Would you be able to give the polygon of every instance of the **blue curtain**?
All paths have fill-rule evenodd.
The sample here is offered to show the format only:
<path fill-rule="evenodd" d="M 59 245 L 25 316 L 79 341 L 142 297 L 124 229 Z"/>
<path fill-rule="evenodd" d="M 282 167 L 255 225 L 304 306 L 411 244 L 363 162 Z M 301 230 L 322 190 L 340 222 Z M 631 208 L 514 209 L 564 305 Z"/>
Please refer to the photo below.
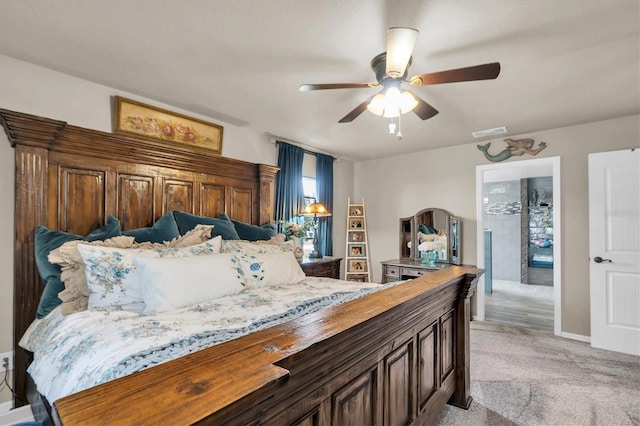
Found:
<path fill-rule="evenodd" d="M 278 166 L 280 169 L 276 176 L 276 183 L 275 216 L 276 221 L 284 220 L 287 221 L 298 222 L 298 215 L 304 208 L 304 194 L 302 182 L 302 167 L 304 155 L 304 149 L 298 147 L 293 145 L 278 141 Z"/>
<path fill-rule="evenodd" d="M 333 213 L 333 169 L 334 157 L 322 154 L 316 154 L 316 175 L 317 201 L 321 203 L 326 207 L 328 211 Z M 328 256 L 332 256 L 332 216 L 319 218 L 318 225 L 320 248 L 322 254 Z"/>

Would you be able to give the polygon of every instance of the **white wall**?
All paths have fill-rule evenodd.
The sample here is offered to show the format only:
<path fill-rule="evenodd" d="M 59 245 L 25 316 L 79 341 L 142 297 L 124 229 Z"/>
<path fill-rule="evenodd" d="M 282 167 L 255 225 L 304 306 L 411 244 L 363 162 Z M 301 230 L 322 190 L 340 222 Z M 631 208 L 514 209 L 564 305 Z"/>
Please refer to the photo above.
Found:
<path fill-rule="evenodd" d="M 274 144 L 270 142 L 270 138 L 262 133 L 229 124 L 171 106 L 74 77 L 0 55 L 0 68 L 2 75 L 0 82 L 0 108 L 22 112 L 65 121 L 73 125 L 108 132 L 112 131 L 112 97 L 118 95 L 148 103 L 209 121 L 213 121 L 224 126 L 223 156 L 258 163 L 277 165 L 277 151 Z"/>
<path fill-rule="evenodd" d="M 347 203 L 348 199 L 353 194 L 353 180 L 354 176 L 353 163 L 345 160 L 339 160 L 334 162 L 334 200 L 333 223 L 333 256 L 338 257 L 345 258 L 346 242 Z M 344 278 L 344 260 L 341 265 L 341 277 Z M 353 201 L 353 197 L 351 202 L 359 202 L 359 200 Z"/>
<path fill-rule="evenodd" d="M 419 153 L 357 163 L 354 167 L 354 192 L 357 197 L 365 196 L 367 204 L 367 224 L 369 232 L 371 258 L 375 279 L 379 281 L 381 274 L 380 261 L 397 258 L 399 253 L 398 240 L 399 218 L 410 216 L 422 208 L 441 207 L 462 218 L 462 261 L 467 264 L 476 264 L 476 166 L 489 163 L 473 142 L 449 148 L 430 150 Z M 561 160 L 562 224 L 562 332 L 590 336 L 589 308 L 588 219 L 588 184 L 587 155 L 591 153 L 640 147 L 640 115 L 526 134 L 537 142 L 545 141 L 548 147 L 533 158 L 560 156 Z M 501 138 L 492 142 L 492 153 L 498 152 L 506 146 Z M 531 155 L 511 158 L 508 162 L 531 159 Z"/>

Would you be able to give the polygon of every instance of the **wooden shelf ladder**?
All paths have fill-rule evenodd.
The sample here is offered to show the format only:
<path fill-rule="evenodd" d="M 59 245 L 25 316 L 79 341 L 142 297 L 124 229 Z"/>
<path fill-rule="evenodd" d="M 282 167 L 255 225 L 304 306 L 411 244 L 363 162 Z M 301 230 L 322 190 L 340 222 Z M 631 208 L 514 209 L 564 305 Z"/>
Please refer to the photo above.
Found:
<path fill-rule="evenodd" d="M 359 203 L 352 203 L 350 196 L 348 199 L 346 248 L 345 255 L 346 259 L 345 270 L 345 280 L 350 281 L 367 282 L 371 281 L 368 240 L 364 199 Z"/>

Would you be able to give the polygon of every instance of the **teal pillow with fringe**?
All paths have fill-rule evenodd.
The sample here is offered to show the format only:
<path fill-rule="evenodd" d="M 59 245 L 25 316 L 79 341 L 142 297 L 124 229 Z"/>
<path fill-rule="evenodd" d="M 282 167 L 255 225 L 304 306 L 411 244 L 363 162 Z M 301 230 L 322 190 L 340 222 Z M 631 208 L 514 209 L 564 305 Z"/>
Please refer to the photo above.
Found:
<path fill-rule="evenodd" d="M 168 211 L 165 215 L 156 222 L 153 226 L 149 227 L 140 228 L 123 231 L 123 235 L 135 237 L 135 242 L 140 243 L 144 242 L 159 243 L 166 241 L 170 241 L 181 236 L 180 232 L 172 211 Z"/>
<path fill-rule="evenodd" d="M 58 298 L 58 294 L 65 289 L 64 284 L 61 280 L 61 266 L 50 263 L 48 259 L 49 253 L 70 241 L 81 240 L 89 242 L 94 241 L 103 240 L 122 235 L 120 221 L 113 216 L 109 216 L 105 225 L 93 231 L 85 236 L 77 235 L 61 231 L 52 231 L 44 226 L 37 226 L 35 229 L 35 243 L 34 245 L 36 266 L 41 277 L 45 283 L 44 290 L 42 294 L 37 308 L 36 317 L 42 318 L 63 302 Z"/>
<path fill-rule="evenodd" d="M 236 240 L 240 238 L 232 222 L 228 220 L 196 215 L 180 211 L 175 211 L 173 212 L 180 234 L 183 235 L 199 224 L 214 225 L 211 235 L 212 238 L 220 235 L 225 240 Z"/>

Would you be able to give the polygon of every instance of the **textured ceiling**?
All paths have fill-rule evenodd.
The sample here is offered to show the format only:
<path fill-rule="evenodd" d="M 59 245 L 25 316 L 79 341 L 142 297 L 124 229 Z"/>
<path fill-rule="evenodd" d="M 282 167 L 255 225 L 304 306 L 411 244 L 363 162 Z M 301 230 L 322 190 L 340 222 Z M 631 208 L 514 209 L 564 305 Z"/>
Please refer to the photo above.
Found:
<path fill-rule="evenodd" d="M 640 2 L 636 0 L 301 0 L 109 0 L 0 0 L 0 53 L 224 121 L 299 142 L 334 155 L 355 160 L 382 157 L 480 141 L 472 138 L 471 132 L 501 126 L 508 127 L 508 136 L 640 113 Z M 423 122 L 413 113 L 402 116 L 402 142 L 387 134 L 387 120 L 366 111 L 352 123 L 340 124 L 338 120 L 378 90 L 372 88 L 298 92 L 300 84 L 376 81 L 368 63 L 386 48 L 386 29 L 391 26 L 414 27 L 420 31 L 408 76 L 498 61 L 503 69 L 496 80 L 445 84 L 411 89 L 441 113 Z"/>

